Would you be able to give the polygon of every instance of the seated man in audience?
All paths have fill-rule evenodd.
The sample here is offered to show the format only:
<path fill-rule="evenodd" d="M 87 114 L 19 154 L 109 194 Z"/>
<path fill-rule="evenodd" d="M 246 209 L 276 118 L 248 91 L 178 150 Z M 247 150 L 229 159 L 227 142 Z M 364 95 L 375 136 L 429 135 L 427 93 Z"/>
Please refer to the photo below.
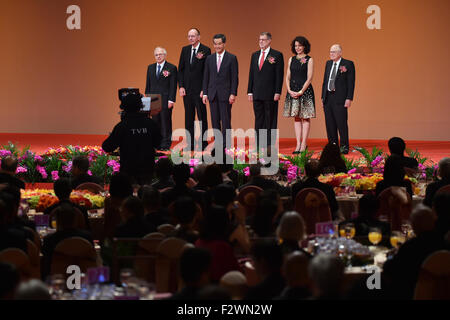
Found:
<path fill-rule="evenodd" d="M 430 207 L 432 206 L 433 199 L 438 190 L 443 187 L 450 184 L 450 157 L 445 157 L 440 160 L 439 163 L 438 173 L 441 178 L 440 180 L 431 183 L 427 186 L 425 198 L 423 202 L 426 205 Z"/>
<path fill-rule="evenodd" d="M 445 244 L 448 249 L 450 246 L 450 193 L 439 193 L 434 196 L 433 202 L 433 211 L 437 217 L 437 219 L 434 230 L 437 236 L 443 238 Z"/>
<path fill-rule="evenodd" d="M 68 238 L 75 237 L 80 237 L 85 239 L 94 245 L 91 233 L 85 230 L 75 228 L 76 218 L 76 212 L 73 206 L 67 203 L 63 203 L 55 209 L 56 223 L 56 232 L 48 235 L 43 239 L 43 245 L 41 251 L 43 255 L 43 267 L 42 272 L 45 280 L 46 276 L 50 274 L 51 263 L 54 250 L 60 242 Z"/>
<path fill-rule="evenodd" d="M 306 299 L 310 297 L 311 293 L 309 288 L 310 282 L 308 275 L 308 269 L 309 263 L 311 258 L 304 253 L 299 251 L 295 251 L 288 255 L 283 265 L 283 274 L 286 281 L 286 286 L 280 295 L 275 300 L 293 300 Z"/>
<path fill-rule="evenodd" d="M 148 223 L 152 225 L 156 228 L 160 225 L 170 223 L 169 214 L 167 208 L 163 208 L 161 205 L 161 196 L 159 191 L 152 186 L 144 185 L 138 191 L 138 196 L 142 201 L 144 208 L 144 218 Z"/>
<path fill-rule="evenodd" d="M 256 210 L 253 216 L 247 217 L 247 222 L 251 227 L 256 236 L 261 237 L 275 237 L 275 230 L 279 220 L 280 216 L 283 211 L 283 205 L 279 194 L 274 190 L 270 189 L 262 192 L 256 199 Z"/>
<path fill-rule="evenodd" d="M 402 245 L 394 256 L 386 261 L 383 267 L 384 273 L 387 277 L 392 285 L 391 289 L 393 296 L 399 299 L 412 299 L 414 294 L 415 287 L 421 266 L 427 257 L 434 252 L 445 248 L 442 236 L 434 231 L 435 228 L 436 216 L 431 209 L 423 205 L 417 205 L 412 212 L 410 218 L 413 229 L 416 237 L 408 240 Z"/>
<path fill-rule="evenodd" d="M 18 164 L 18 160 L 15 157 L 11 156 L 7 156 L 1 160 L 0 180 L 0 184 L 6 183 L 16 187 L 20 189 L 25 189 L 25 183 L 20 179 L 15 176 Z"/>
<path fill-rule="evenodd" d="M 156 163 L 155 166 L 155 173 L 157 180 L 156 182 L 152 183 L 152 187 L 157 188 L 155 189 L 159 190 L 165 189 L 168 188 L 176 186 L 172 178 L 173 165 L 170 159 L 166 157 L 160 157 Z"/>
<path fill-rule="evenodd" d="M 120 238 L 141 238 L 148 234 L 156 231 L 156 228 L 148 223 L 144 218 L 144 207 L 141 200 L 138 197 L 130 196 L 123 202 L 120 211 L 122 222 L 116 229 L 113 236 Z"/>
<path fill-rule="evenodd" d="M 282 186 L 275 181 L 270 179 L 268 179 L 261 175 L 261 164 L 254 164 L 250 166 L 250 178 L 249 182 L 241 186 L 240 190 L 247 186 L 255 186 L 259 187 L 264 190 L 268 190 L 271 189 L 276 191 L 282 196 L 290 196 L 290 188 Z"/>
<path fill-rule="evenodd" d="M 198 248 L 186 248 L 183 252 L 179 261 L 179 265 L 180 275 L 183 282 L 184 286 L 180 291 L 172 296 L 169 300 L 192 300 L 199 299 L 199 291 L 208 285 L 210 281 L 209 277 L 211 261 L 211 255 L 206 249 Z"/>
<path fill-rule="evenodd" d="M 0 262 L 0 300 L 13 300 L 17 289 L 20 283 L 20 275 L 16 267 L 10 263 Z"/>
<path fill-rule="evenodd" d="M 0 192 L 0 251 L 10 248 L 17 248 L 22 250 L 27 254 L 27 237 L 25 231 L 19 228 L 16 228 L 12 223 L 12 217 L 14 210 L 14 200 L 12 195 L 6 193 Z"/>
<path fill-rule="evenodd" d="M 89 166 L 89 160 L 86 156 L 80 155 L 73 158 L 72 163 L 72 167 L 71 171 L 72 177 L 71 184 L 72 182 L 72 188 L 75 189 L 81 184 L 89 182 L 98 184 L 103 186 L 102 180 L 98 177 L 88 174 Z"/>
<path fill-rule="evenodd" d="M 318 178 L 320 174 L 320 166 L 319 161 L 315 159 L 311 159 L 305 164 L 305 168 L 306 180 L 295 183 L 292 187 L 292 200 L 295 204 L 295 199 L 298 193 L 302 190 L 306 188 L 315 188 L 320 190 L 326 195 L 330 208 L 333 220 L 342 219 L 342 214 L 340 213 L 334 190 L 332 186 L 326 184 L 319 181 Z"/>
<path fill-rule="evenodd" d="M 263 279 L 260 283 L 250 288 L 249 289 L 244 300 L 270 300 L 280 295 L 285 286 L 285 281 L 281 273 L 281 269 L 283 262 L 283 255 L 281 249 L 275 240 L 267 239 L 261 239 L 254 242 L 251 252 L 254 267 L 259 279 Z"/>
<path fill-rule="evenodd" d="M 411 197 L 413 196 L 412 185 L 410 181 L 405 179 L 405 167 L 403 166 L 402 159 L 400 156 L 394 154 L 388 157 L 385 163 L 383 174 L 383 179 L 376 184 L 375 193 L 377 197 L 386 189 L 393 187 L 400 187 L 405 188 L 407 192 Z"/>
<path fill-rule="evenodd" d="M 418 167 L 418 163 L 416 159 L 409 157 L 404 156 L 406 145 L 403 139 L 399 137 L 392 137 L 388 142 L 389 152 L 390 150 L 391 155 L 398 155 L 401 159 L 404 168 L 405 167 L 411 169 L 417 169 Z"/>
<path fill-rule="evenodd" d="M 84 217 L 86 228 L 90 231 L 89 219 L 87 209 L 76 204 L 70 201 L 70 196 L 73 190 L 71 182 L 68 178 L 60 178 L 54 182 L 54 190 L 55 194 L 58 198 L 59 202 L 49 207 L 44 210 L 44 214 L 49 215 L 58 207 L 63 204 L 67 204 L 81 211 Z"/>
<path fill-rule="evenodd" d="M 36 279 L 32 279 L 26 282 L 22 282 L 19 286 L 15 295 L 15 300 L 51 300 L 51 296 L 48 288 L 45 283 L 40 280 Z"/>
<path fill-rule="evenodd" d="M 174 202 L 173 210 L 174 210 L 173 214 L 178 223 L 174 232 L 171 236 L 182 239 L 190 243 L 194 244 L 199 237 L 198 232 L 194 228 L 195 218 L 197 209 L 194 200 L 188 197 L 181 197 Z"/>
<path fill-rule="evenodd" d="M 341 259 L 333 254 L 320 253 L 311 260 L 308 268 L 309 278 L 311 279 L 312 285 L 313 299 L 318 300 L 336 300 L 341 298 L 341 293 L 345 267 Z"/>

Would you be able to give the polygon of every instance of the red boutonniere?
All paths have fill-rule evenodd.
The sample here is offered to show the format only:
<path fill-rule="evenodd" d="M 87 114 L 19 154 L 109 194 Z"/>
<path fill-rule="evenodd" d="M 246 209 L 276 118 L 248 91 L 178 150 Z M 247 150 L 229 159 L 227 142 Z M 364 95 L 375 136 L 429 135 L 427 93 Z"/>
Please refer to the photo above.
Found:
<path fill-rule="evenodd" d="M 164 70 L 162 73 L 164 77 L 168 77 L 170 74 L 171 73 L 167 70 Z"/>
<path fill-rule="evenodd" d="M 267 59 L 270 64 L 272 64 L 276 63 L 276 61 L 274 57 L 271 56 L 270 55 Z"/>
<path fill-rule="evenodd" d="M 200 51 L 201 52 L 199 52 L 196 54 L 196 58 L 199 59 L 199 60 L 204 58 L 204 53 Z"/>
<path fill-rule="evenodd" d="M 347 70 L 345 66 L 340 66 L 339 69 L 341 73 L 347 72 Z"/>

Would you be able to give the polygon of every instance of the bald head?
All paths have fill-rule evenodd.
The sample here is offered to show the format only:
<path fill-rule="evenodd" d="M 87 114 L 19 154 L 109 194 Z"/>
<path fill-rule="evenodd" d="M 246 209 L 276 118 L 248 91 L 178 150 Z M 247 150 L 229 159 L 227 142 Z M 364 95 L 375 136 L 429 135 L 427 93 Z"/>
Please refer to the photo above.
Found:
<path fill-rule="evenodd" d="M 410 218 L 412 227 L 415 234 L 418 235 L 424 232 L 432 231 L 434 228 L 436 217 L 432 210 L 428 207 L 422 204 L 418 204 L 411 213 Z"/>
<path fill-rule="evenodd" d="M 334 61 L 338 61 L 341 58 L 342 54 L 342 48 L 340 44 L 335 44 L 331 46 L 330 51 L 330 59 Z"/>

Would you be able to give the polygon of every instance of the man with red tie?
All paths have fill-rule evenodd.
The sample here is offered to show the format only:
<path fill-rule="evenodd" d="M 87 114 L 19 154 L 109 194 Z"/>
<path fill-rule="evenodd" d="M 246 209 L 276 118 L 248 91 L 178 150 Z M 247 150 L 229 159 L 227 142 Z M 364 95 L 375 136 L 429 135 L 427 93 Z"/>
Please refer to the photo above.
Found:
<path fill-rule="evenodd" d="M 260 49 L 252 54 L 250 65 L 248 88 L 248 98 L 251 103 L 252 101 L 255 115 L 255 125 L 257 145 L 258 149 L 263 146 L 268 147 L 276 141 L 271 141 L 271 134 L 270 129 L 277 129 L 278 107 L 278 102 L 280 98 L 282 88 L 284 72 L 284 62 L 282 53 L 271 48 L 270 46 L 272 37 L 269 32 L 262 32 L 259 37 L 259 43 Z M 267 141 L 261 141 L 261 129 L 267 129 Z"/>

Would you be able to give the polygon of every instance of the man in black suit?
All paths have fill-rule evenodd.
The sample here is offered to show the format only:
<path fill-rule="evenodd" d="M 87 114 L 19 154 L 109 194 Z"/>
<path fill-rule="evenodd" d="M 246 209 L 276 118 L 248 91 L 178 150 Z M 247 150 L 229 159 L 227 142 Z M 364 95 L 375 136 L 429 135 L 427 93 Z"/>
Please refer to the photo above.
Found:
<path fill-rule="evenodd" d="M 183 97 L 185 112 L 185 127 L 190 135 L 190 150 L 194 150 L 195 146 L 194 126 L 195 114 L 197 110 L 197 117 L 201 125 L 201 135 L 199 141 L 199 148 L 205 147 L 207 143 L 202 140 L 204 134 L 208 128 L 207 119 L 207 113 L 206 106 L 202 100 L 203 93 L 202 88 L 203 76 L 206 58 L 211 54 L 210 48 L 200 43 L 200 31 L 195 28 L 188 31 L 188 38 L 190 45 L 183 47 L 181 52 L 178 70 L 178 79 L 180 96 Z"/>
<path fill-rule="evenodd" d="M 225 51 L 226 36 L 222 34 L 216 34 L 213 38 L 215 53 L 211 55 L 206 59 L 203 82 L 203 103 L 210 102 L 212 128 L 222 130 L 223 143 L 222 150 L 225 146 L 227 135 L 231 144 L 231 132 L 227 133 L 226 129 L 231 129 L 231 108 L 236 99 L 238 86 L 238 62 L 236 56 L 230 53 Z"/>
<path fill-rule="evenodd" d="M 269 32 L 262 32 L 259 37 L 259 45 L 261 49 L 253 53 L 251 58 L 249 75 L 248 90 L 248 100 L 253 103 L 255 118 L 256 141 L 258 150 L 261 146 L 261 132 L 258 130 L 267 129 L 267 147 L 274 143 L 271 139 L 271 133 L 270 129 L 277 129 L 278 107 L 278 102 L 280 98 L 282 87 L 284 71 L 284 62 L 282 53 L 271 48 L 270 46 L 272 37 Z"/>
<path fill-rule="evenodd" d="M 163 150 L 169 150 L 171 146 L 172 122 L 172 112 L 174 104 L 176 100 L 177 78 L 177 70 L 176 66 L 166 61 L 167 52 L 164 48 L 156 47 L 154 52 L 156 63 L 148 65 L 146 87 L 145 93 L 148 97 L 151 94 L 161 94 L 162 102 L 162 108 L 159 114 L 152 116 L 152 119 L 160 126 L 162 139 L 160 149 Z"/>
<path fill-rule="evenodd" d="M 342 47 L 338 44 L 334 44 L 330 50 L 330 56 L 331 60 L 327 60 L 324 76 L 322 91 L 322 103 L 324 110 L 328 140 L 328 142 L 338 144 L 338 130 L 339 132 L 341 153 L 348 154 L 349 148 L 348 127 L 347 123 L 348 115 L 348 108 L 350 108 L 353 98 L 355 82 L 355 68 L 353 62 L 342 58 Z"/>

